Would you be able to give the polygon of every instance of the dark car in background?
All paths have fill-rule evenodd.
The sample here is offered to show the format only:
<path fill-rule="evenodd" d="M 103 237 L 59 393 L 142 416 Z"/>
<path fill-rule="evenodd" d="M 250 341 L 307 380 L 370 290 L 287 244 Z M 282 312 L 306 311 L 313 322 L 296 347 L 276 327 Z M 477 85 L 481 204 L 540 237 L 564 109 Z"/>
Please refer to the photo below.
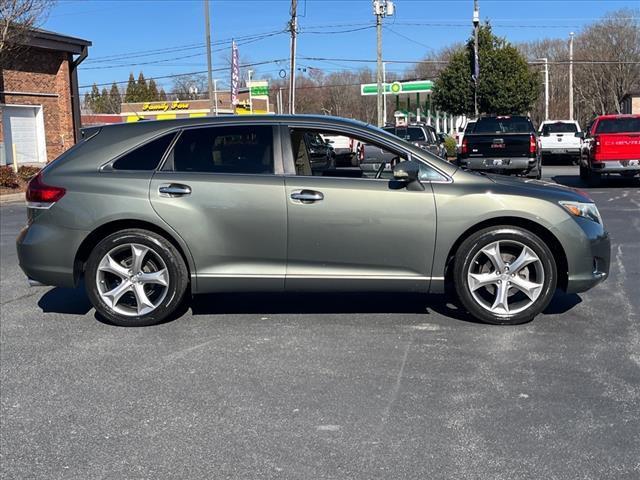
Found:
<path fill-rule="evenodd" d="M 459 157 L 459 165 L 471 170 L 491 171 L 495 173 L 523 175 L 532 178 L 541 178 L 542 172 L 541 155 L 536 131 L 530 119 L 524 116 L 486 116 L 478 119 L 472 131 L 464 135 Z"/>
<path fill-rule="evenodd" d="M 336 291 L 444 293 L 446 283 L 454 286 L 462 306 L 477 319 L 501 325 L 528 322 L 548 305 L 557 287 L 569 292 L 583 292 L 608 277 L 610 243 L 597 208 L 587 195 L 571 189 L 500 176 L 490 177 L 466 171 L 401 138 L 359 122 L 324 116 L 241 116 L 151 121 L 102 127 L 57 158 L 30 181 L 27 192 L 27 224 L 17 239 L 18 262 L 32 284 L 72 287 L 83 281 L 90 300 L 102 318 L 122 326 L 152 325 L 176 315 L 188 294 L 242 292 Z M 355 168 L 314 171 L 316 135 L 343 135 L 384 150 L 395 160 L 390 178 Z"/>

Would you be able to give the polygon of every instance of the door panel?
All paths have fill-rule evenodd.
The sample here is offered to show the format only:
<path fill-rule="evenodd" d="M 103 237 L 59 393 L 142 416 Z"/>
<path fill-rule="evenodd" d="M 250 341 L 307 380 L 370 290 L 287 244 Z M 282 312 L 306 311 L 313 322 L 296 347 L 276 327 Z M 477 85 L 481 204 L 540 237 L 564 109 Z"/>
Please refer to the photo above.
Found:
<path fill-rule="evenodd" d="M 395 286 L 426 291 L 429 285 L 435 238 L 435 204 L 430 184 L 425 183 L 426 191 L 410 192 L 405 189 L 391 190 L 387 180 L 292 176 L 286 178 L 286 194 L 288 206 L 288 254 L 286 288 L 291 290 L 323 288 L 390 289 Z M 291 195 L 301 191 L 320 193 L 321 200 L 304 201 L 292 199 Z"/>
<path fill-rule="evenodd" d="M 284 181 L 282 176 L 217 174 L 178 172 L 157 172 L 151 180 L 150 189 L 150 198 L 154 209 L 186 242 L 192 253 L 197 272 L 197 292 L 221 291 L 282 290 L 284 283 L 286 252 L 286 204 L 284 194 Z M 179 187 L 186 186 L 192 190 L 189 194 L 175 196 L 161 195 L 159 189 L 170 185 Z"/>

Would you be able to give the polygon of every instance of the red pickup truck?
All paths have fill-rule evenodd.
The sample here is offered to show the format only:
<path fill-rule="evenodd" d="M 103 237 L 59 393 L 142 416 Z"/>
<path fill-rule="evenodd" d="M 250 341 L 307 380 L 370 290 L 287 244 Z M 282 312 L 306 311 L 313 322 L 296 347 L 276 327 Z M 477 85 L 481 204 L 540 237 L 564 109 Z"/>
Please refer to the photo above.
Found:
<path fill-rule="evenodd" d="M 619 174 L 623 176 L 631 177 L 640 175 L 640 115 L 605 115 L 597 117 L 587 130 L 580 162 L 580 178 L 584 180 L 594 180 L 605 174 Z"/>

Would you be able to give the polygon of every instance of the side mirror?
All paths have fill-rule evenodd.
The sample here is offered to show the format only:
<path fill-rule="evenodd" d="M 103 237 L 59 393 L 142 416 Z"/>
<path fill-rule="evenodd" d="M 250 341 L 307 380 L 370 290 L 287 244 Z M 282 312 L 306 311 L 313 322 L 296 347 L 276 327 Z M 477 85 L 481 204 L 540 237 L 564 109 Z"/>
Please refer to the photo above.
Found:
<path fill-rule="evenodd" d="M 425 189 L 419 180 L 420 166 L 417 162 L 410 160 L 404 161 L 397 164 L 393 167 L 393 176 L 395 180 L 405 185 L 408 190 L 416 191 Z"/>
<path fill-rule="evenodd" d="M 576 137 L 583 139 L 585 138 L 585 136 L 584 132 L 576 132 L 575 134 L 575 138 Z"/>

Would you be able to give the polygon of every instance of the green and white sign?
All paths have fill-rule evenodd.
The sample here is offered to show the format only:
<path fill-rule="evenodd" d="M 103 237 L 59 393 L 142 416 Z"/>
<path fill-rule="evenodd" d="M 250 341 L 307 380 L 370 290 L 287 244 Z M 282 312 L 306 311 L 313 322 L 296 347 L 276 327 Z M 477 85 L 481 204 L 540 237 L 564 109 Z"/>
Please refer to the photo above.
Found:
<path fill-rule="evenodd" d="M 428 93 L 432 91 L 433 87 L 433 82 L 430 80 L 418 80 L 420 81 L 396 82 L 383 84 L 383 94 L 387 95 L 391 94 L 395 95 L 413 93 Z M 361 84 L 361 95 L 377 95 L 377 84 L 373 83 L 374 84 Z"/>
<path fill-rule="evenodd" d="M 268 81 L 253 81 L 249 83 L 251 95 L 253 98 L 268 98 L 269 92 Z"/>

